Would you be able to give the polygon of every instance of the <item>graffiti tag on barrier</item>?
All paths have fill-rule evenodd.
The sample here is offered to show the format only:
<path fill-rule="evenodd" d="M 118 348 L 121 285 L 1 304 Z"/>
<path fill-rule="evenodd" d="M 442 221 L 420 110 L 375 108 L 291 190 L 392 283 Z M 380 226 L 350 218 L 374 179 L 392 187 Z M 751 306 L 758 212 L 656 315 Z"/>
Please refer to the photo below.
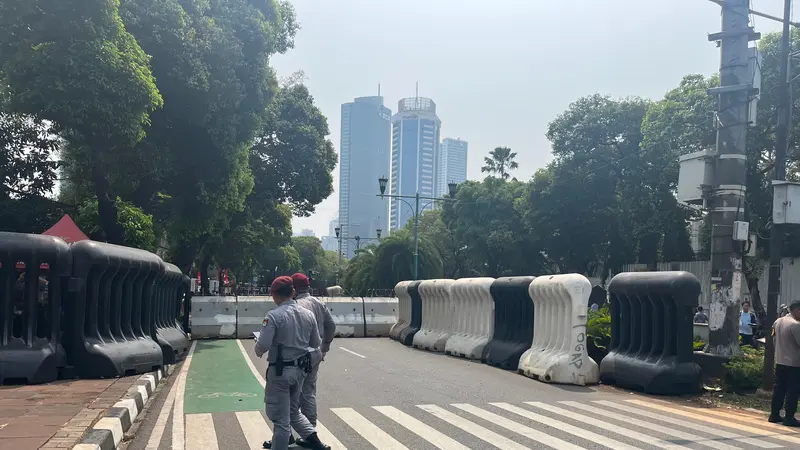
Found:
<path fill-rule="evenodd" d="M 255 397 L 259 394 L 253 393 L 249 393 L 235 392 L 229 393 L 213 392 L 215 393 L 199 394 L 198 398 L 210 399 L 214 399 L 222 397 L 241 397 L 248 398 Z"/>
<path fill-rule="evenodd" d="M 582 355 L 585 350 L 585 342 L 586 338 L 585 336 L 585 332 L 579 332 L 577 336 L 577 344 L 574 349 L 574 353 L 570 354 L 570 360 L 569 364 L 579 369 L 582 367 L 583 361 Z"/>

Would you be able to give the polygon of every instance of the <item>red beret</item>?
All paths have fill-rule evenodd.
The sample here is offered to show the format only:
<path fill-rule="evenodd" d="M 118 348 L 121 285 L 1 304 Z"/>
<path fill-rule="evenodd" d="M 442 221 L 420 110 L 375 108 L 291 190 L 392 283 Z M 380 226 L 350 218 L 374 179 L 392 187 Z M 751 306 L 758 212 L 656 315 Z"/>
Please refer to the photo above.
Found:
<path fill-rule="evenodd" d="M 295 289 L 301 289 L 310 287 L 310 282 L 309 278 L 305 275 L 301 273 L 296 273 L 292 275 L 293 284 Z"/>
<path fill-rule="evenodd" d="M 271 291 L 275 291 L 279 289 L 284 286 L 293 286 L 293 281 L 291 277 L 287 276 L 280 276 L 273 281 L 271 285 Z"/>

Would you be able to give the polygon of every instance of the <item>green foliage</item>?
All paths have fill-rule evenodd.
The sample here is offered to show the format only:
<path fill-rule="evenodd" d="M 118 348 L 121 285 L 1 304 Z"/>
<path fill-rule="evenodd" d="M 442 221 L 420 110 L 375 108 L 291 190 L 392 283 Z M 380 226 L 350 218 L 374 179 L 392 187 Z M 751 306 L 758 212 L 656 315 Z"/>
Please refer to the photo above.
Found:
<path fill-rule="evenodd" d="M 595 311 L 589 309 L 587 325 L 587 350 L 590 357 L 599 364 L 602 359 L 608 354 L 611 341 L 611 318 L 609 308 L 607 305 Z"/>
<path fill-rule="evenodd" d="M 750 393 L 755 391 L 762 385 L 764 362 L 764 352 L 748 346 L 742 348 L 742 354 L 734 356 L 724 365 L 725 373 L 723 382 L 725 391 L 739 393 Z"/>
<path fill-rule="evenodd" d="M 156 235 L 152 216 L 145 213 L 139 208 L 128 202 L 117 199 L 117 206 L 118 222 L 124 230 L 124 245 L 155 252 L 156 246 Z M 89 236 L 93 238 L 100 237 L 103 231 L 99 223 L 98 204 L 96 200 L 89 200 L 78 209 L 78 214 L 75 220 L 80 229 Z"/>
<path fill-rule="evenodd" d="M 698 337 L 695 337 L 695 339 L 693 342 L 693 351 L 703 351 L 707 343 Z"/>
<path fill-rule="evenodd" d="M 482 173 L 487 173 L 491 176 L 495 176 L 500 179 L 507 180 L 510 176 L 510 171 L 518 168 L 518 164 L 515 160 L 517 153 L 511 151 L 511 149 L 507 147 L 498 147 L 489 152 L 489 156 L 484 158 L 484 165 L 481 169 Z"/>

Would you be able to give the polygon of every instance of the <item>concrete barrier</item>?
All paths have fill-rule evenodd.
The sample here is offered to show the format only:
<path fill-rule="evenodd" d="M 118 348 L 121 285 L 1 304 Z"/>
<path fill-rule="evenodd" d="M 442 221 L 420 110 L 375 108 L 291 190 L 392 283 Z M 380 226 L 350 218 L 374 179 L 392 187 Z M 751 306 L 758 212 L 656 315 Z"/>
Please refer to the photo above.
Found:
<path fill-rule="evenodd" d="M 401 332 L 410 325 L 411 319 L 411 298 L 408 292 L 408 287 L 412 281 L 402 281 L 395 286 L 395 294 L 398 299 L 398 314 L 396 323 L 391 327 L 389 337 L 395 340 L 399 340 Z"/>
<path fill-rule="evenodd" d="M 240 339 L 248 339 L 253 337 L 253 332 L 259 331 L 260 332 L 263 326 L 263 322 L 268 312 L 278 307 L 271 297 L 261 296 L 255 296 L 253 297 L 238 297 L 237 314 L 237 322 L 236 337 Z"/>
<path fill-rule="evenodd" d="M 520 357 L 518 371 L 529 377 L 548 382 L 579 385 L 595 384 L 599 382 L 599 367 L 588 355 L 586 346 L 587 304 L 593 286 L 586 277 L 576 274 L 565 274 L 536 277 L 529 286 L 529 293 L 534 305 L 534 321 L 532 347 Z"/>
<path fill-rule="evenodd" d="M 333 317 L 336 327 L 335 337 L 365 337 L 364 305 L 362 298 L 340 297 L 330 297 L 324 299 L 324 302 Z"/>
<path fill-rule="evenodd" d="M 494 328 L 494 303 L 490 290 L 495 278 L 467 278 L 455 281 L 450 290 L 450 296 L 453 310 L 452 333 L 445 345 L 445 353 L 470 359 L 480 359 L 484 347 L 493 336 Z"/>
<path fill-rule="evenodd" d="M 419 290 L 422 302 L 422 324 L 420 330 L 414 337 L 413 343 L 414 347 L 437 352 L 444 352 L 446 343 L 452 331 L 452 319 L 453 309 L 450 294 L 451 288 L 455 281 L 448 279 L 424 280 L 420 285 Z"/>
<path fill-rule="evenodd" d="M 211 338 L 236 338 L 237 321 L 236 312 L 237 307 L 235 297 L 192 297 L 192 331 L 191 336 L 193 340 Z"/>
<path fill-rule="evenodd" d="M 398 313 L 398 298 L 372 298 L 366 297 L 362 299 L 363 304 L 365 323 L 365 337 L 384 337 L 389 336 L 390 330 L 397 321 Z"/>

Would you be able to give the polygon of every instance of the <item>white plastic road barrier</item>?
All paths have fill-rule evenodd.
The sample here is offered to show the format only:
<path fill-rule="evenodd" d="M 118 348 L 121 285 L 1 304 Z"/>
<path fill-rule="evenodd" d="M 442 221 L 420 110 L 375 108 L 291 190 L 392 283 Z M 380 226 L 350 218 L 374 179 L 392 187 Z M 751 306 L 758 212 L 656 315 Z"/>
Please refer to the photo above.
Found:
<path fill-rule="evenodd" d="M 534 327 L 532 345 L 520 358 L 518 370 L 529 377 L 546 382 L 580 385 L 595 384 L 599 382 L 599 367 L 588 355 L 586 346 L 587 306 L 592 287 L 588 279 L 580 274 L 564 274 L 538 277 L 529 285 L 529 293 L 534 305 Z"/>
<path fill-rule="evenodd" d="M 420 330 L 414 335 L 413 342 L 414 347 L 437 352 L 444 352 L 446 343 L 452 331 L 452 322 L 453 308 L 451 300 L 451 289 L 456 280 L 449 279 L 424 280 L 419 287 L 419 291 L 422 303 L 422 322 Z"/>
<path fill-rule="evenodd" d="M 494 302 L 490 292 L 490 288 L 495 278 L 468 278 L 456 280 L 451 287 L 450 294 L 453 314 L 451 334 L 445 345 L 445 353 L 470 359 L 480 359 L 484 347 L 493 336 L 494 328 Z"/>
<path fill-rule="evenodd" d="M 236 301 L 235 297 L 202 297 L 198 296 L 192 298 L 191 319 L 192 319 L 191 330 L 191 336 L 193 340 L 209 338 L 235 338 L 236 332 Z"/>
<path fill-rule="evenodd" d="M 323 301 L 333 317 L 336 327 L 335 337 L 364 337 L 365 333 L 364 314 L 364 306 L 361 298 L 343 297 L 326 297 Z"/>
<path fill-rule="evenodd" d="M 365 324 L 366 328 L 365 333 L 366 337 L 384 337 L 388 336 L 392 326 L 396 323 L 398 315 L 398 298 L 364 298 L 363 300 L 363 305 L 365 317 Z"/>
<path fill-rule="evenodd" d="M 327 296 L 332 297 L 340 297 L 343 291 L 342 287 L 338 286 L 332 286 L 326 288 L 326 292 Z"/>
<path fill-rule="evenodd" d="M 253 296 L 251 297 L 238 297 L 237 320 L 237 326 L 236 337 L 240 339 L 248 339 L 253 337 L 253 332 L 259 331 L 260 332 L 263 326 L 263 322 L 268 312 L 278 307 L 271 297 L 261 296 Z"/>
<path fill-rule="evenodd" d="M 408 292 L 408 287 L 411 283 L 411 281 L 402 281 L 395 286 L 395 294 L 398 299 L 398 315 L 397 322 L 392 327 L 390 331 L 390 337 L 395 340 L 398 340 L 401 332 L 410 325 L 411 319 L 411 298 Z"/>

